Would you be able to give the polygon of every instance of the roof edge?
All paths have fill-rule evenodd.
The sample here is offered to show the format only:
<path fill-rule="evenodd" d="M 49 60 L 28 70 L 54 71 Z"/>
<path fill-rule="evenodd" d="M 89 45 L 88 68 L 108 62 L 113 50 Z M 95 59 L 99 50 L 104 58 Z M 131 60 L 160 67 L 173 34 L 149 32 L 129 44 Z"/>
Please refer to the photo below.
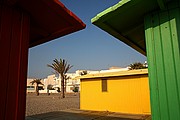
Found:
<path fill-rule="evenodd" d="M 104 15 L 105 15 L 110 12 L 108 11 L 112 11 L 111 12 L 118 9 L 121 5 L 122 6 L 127 3 L 131 1 L 132 0 L 124 0 L 122 1 L 121 1 L 111 7 L 108 8 L 102 12 L 101 12 L 91 19 L 91 22 L 94 23 L 95 22 L 102 17 L 104 17 Z"/>
<path fill-rule="evenodd" d="M 115 72 L 103 73 L 89 74 L 79 77 L 79 79 L 84 80 L 84 79 L 99 78 L 114 77 L 120 77 L 124 76 L 139 75 L 148 74 L 148 69 L 139 69 L 137 70 L 133 70 L 123 71 Z"/>

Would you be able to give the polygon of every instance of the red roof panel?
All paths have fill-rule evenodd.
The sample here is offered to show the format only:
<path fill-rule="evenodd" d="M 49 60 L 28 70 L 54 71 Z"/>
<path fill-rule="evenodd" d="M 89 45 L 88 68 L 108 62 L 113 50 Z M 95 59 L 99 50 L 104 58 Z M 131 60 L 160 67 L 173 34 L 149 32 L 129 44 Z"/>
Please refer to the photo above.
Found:
<path fill-rule="evenodd" d="M 69 10 L 58 0 L 18 0 L 17 4 L 30 15 L 31 22 L 30 29 L 30 42 L 29 47 L 32 47 L 43 43 L 62 36 L 66 35 L 71 33 L 85 28 L 85 24 L 74 14 Z"/>

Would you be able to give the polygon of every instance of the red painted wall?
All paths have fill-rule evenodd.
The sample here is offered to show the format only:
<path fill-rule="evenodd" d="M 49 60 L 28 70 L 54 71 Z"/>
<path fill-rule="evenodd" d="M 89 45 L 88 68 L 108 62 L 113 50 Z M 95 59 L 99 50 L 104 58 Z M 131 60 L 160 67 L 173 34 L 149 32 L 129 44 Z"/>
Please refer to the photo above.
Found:
<path fill-rule="evenodd" d="M 26 95 L 26 84 L 28 55 L 29 29 L 30 23 L 29 16 L 21 11 L 21 10 L 16 9 L 12 9 L 5 5 L 0 4 L 0 9 L 0 61 L 0 113 L 0 120 L 21 120 L 25 119 L 25 115 Z"/>

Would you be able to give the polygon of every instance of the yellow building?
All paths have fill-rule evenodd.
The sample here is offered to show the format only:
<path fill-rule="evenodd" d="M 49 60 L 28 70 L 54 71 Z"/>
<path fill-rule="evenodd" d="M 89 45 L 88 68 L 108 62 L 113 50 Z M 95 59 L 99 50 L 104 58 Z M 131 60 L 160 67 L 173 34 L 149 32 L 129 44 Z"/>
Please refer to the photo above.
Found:
<path fill-rule="evenodd" d="M 150 98 L 149 89 L 148 74 L 148 70 L 146 69 L 143 69 L 139 70 L 133 70 L 117 72 L 107 73 L 91 74 L 80 77 L 81 81 L 80 86 L 81 84 L 80 101 L 80 109 L 87 110 L 106 111 L 117 112 L 135 114 L 150 114 Z"/>

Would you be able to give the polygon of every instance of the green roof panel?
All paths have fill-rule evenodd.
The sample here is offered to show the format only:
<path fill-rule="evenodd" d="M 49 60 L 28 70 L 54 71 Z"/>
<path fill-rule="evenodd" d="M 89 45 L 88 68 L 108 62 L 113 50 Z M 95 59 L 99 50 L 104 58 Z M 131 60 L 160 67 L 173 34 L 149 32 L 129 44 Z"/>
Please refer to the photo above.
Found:
<path fill-rule="evenodd" d="M 145 37 L 144 30 L 144 15 L 148 14 L 148 13 L 161 8 L 164 8 L 164 0 L 121 0 L 120 2 L 113 6 L 98 14 L 93 18 L 91 20 L 92 23 L 110 34 L 120 40 L 133 48 L 143 54 L 146 55 Z"/>

